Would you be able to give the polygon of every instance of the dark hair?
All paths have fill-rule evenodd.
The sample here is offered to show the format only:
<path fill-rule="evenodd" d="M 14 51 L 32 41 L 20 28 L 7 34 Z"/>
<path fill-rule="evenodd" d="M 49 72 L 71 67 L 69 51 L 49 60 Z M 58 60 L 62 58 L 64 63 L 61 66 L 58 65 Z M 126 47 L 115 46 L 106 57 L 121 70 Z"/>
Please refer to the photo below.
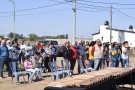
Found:
<path fill-rule="evenodd" d="M 95 41 L 91 41 L 90 45 L 88 46 L 94 46 L 95 45 Z"/>
<path fill-rule="evenodd" d="M 27 59 L 30 58 L 30 57 L 31 56 L 27 55 L 23 58 Z"/>
<path fill-rule="evenodd" d="M 115 43 L 116 43 L 118 42 L 114 42 L 112 46 L 112 48 L 115 47 Z"/>
<path fill-rule="evenodd" d="M 127 42 L 129 41 L 124 41 L 124 43 L 123 44 L 129 43 Z"/>

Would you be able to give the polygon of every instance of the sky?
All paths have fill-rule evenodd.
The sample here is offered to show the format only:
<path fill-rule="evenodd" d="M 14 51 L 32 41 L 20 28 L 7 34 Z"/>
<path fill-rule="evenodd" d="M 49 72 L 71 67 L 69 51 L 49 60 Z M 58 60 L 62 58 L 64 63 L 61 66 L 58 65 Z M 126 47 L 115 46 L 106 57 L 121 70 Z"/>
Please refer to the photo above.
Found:
<path fill-rule="evenodd" d="M 22 34 L 27 37 L 30 33 L 34 33 L 38 35 L 39 36 L 57 35 L 64 34 L 69 34 L 69 38 L 73 38 L 73 32 L 74 14 L 72 9 L 73 7 L 73 2 L 68 2 L 65 0 L 12 0 L 15 2 L 16 10 L 16 33 Z M 103 25 L 105 21 L 110 21 L 110 3 L 114 3 L 112 5 L 114 9 L 113 10 L 113 23 L 112 21 L 113 28 L 124 29 L 128 29 L 129 25 L 133 25 L 135 28 L 135 0 L 77 0 L 77 25 L 76 36 L 79 37 L 83 37 L 92 38 L 92 34 L 99 31 L 100 24 L 101 25 Z M 14 30 L 14 19 L 12 10 L 13 11 L 14 10 L 13 5 L 9 0 L 0 0 L 0 34 L 2 34 L 6 36 L 9 32 L 13 32 Z M 101 2 L 103 3 L 98 3 Z"/>

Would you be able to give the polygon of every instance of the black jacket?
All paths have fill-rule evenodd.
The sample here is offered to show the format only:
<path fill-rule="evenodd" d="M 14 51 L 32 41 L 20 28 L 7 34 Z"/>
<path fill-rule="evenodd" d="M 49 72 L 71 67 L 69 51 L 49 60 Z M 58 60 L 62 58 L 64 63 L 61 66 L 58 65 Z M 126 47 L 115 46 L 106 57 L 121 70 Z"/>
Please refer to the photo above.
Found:
<path fill-rule="evenodd" d="M 64 45 L 63 50 L 63 58 L 66 59 L 70 59 L 72 56 L 72 52 L 70 48 L 71 47 L 65 47 Z"/>

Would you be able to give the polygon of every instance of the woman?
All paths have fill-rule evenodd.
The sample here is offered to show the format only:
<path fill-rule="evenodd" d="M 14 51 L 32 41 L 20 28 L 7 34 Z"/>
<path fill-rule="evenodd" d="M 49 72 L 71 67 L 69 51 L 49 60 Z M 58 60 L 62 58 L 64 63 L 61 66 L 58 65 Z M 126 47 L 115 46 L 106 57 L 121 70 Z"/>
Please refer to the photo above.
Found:
<path fill-rule="evenodd" d="M 49 43 L 45 49 L 45 55 L 46 53 L 45 62 L 45 67 L 47 68 L 50 73 L 51 71 L 49 67 L 48 63 L 52 61 L 52 52 L 51 47 L 52 49 L 51 44 L 50 45 Z"/>
<path fill-rule="evenodd" d="M 36 79 L 42 79 L 42 72 L 39 68 L 35 68 L 35 67 L 30 60 L 30 56 L 28 55 L 25 56 L 24 67 L 27 72 L 31 72 L 30 78 L 30 82 L 31 80 L 32 82 L 34 75 L 36 75 Z"/>
<path fill-rule="evenodd" d="M 72 54 L 71 56 L 70 42 L 68 40 L 63 47 L 63 57 L 66 64 L 65 67 L 66 70 L 70 69 L 69 68 L 69 62 L 71 58 Z"/>
<path fill-rule="evenodd" d="M 18 70 L 18 63 L 19 59 L 20 51 L 18 48 L 16 41 L 11 48 L 10 51 L 9 56 L 10 62 L 12 66 L 13 72 L 17 72 Z"/>
<path fill-rule="evenodd" d="M 75 44 L 71 45 L 70 47 L 72 54 L 71 53 L 72 57 L 71 55 L 70 66 L 70 70 L 72 70 L 73 72 L 76 62 L 76 60 L 78 57 L 77 51 L 75 47 Z"/>
<path fill-rule="evenodd" d="M 89 42 L 87 41 L 85 45 L 85 57 L 88 61 L 89 57 Z"/>
<path fill-rule="evenodd" d="M 112 46 L 111 53 L 111 58 L 112 62 L 111 63 L 111 67 L 118 67 L 119 65 L 120 55 L 121 53 L 119 48 L 118 47 L 118 43 L 116 42 L 114 42 Z"/>
<path fill-rule="evenodd" d="M 89 46 L 89 62 L 91 67 L 94 68 L 94 56 L 92 52 L 92 49 L 95 44 L 94 40 L 93 42 L 92 40 Z"/>

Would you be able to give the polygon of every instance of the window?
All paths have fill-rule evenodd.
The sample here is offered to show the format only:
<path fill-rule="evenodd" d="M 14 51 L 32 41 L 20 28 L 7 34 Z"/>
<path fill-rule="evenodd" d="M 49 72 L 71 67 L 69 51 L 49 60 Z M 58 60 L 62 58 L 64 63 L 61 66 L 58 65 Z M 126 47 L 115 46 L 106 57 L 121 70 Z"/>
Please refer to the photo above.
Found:
<path fill-rule="evenodd" d="M 103 37 L 101 37 L 101 41 L 103 41 Z"/>

